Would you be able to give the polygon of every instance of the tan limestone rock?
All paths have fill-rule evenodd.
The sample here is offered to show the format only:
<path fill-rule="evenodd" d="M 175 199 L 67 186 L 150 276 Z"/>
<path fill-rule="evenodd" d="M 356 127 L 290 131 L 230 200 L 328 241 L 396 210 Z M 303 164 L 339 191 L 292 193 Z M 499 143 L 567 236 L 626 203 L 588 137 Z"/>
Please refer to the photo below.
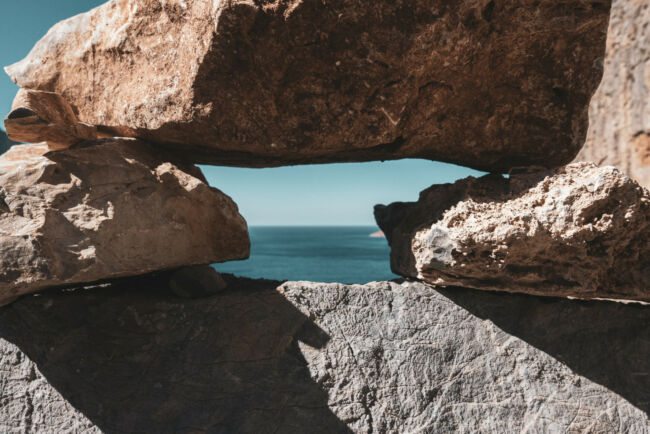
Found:
<path fill-rule="evenodd" d="M 394 272 L 440 285 L 554 296 L 619 299 L 650 301 L 650 192 L 611 166 L 599 168 L 589 163 L 575 163 L 554 171 L 514 174 L 508 179 L 495 174 L 476 179 L 471 177 L 452 184 L 435 185 L 422 192 L 418 202 L 376 206 L 375 214 L 391 245 L 391 264 Z"/>
<path fill-rule="evenodd" d="M 592 161 L 602 164 L 615 165 L 646 188 L 650 188 L 650 5 L 647 0 L 623 0 L 613 3 L 603 78 L 600 86 L 593 98 L 589 109 L 590 125 L 586 143 L 576 159 L 578 161 Z"/>
<path fill-rule="evenodd" d="M 48 287 L 92 282 L 184 266 L 246 258 L 250 252 L 246 221 L 239 214 L 236 204 L 227 196 L 206 184 L 199 170 L 195 166 L 180 167 L 167 162 L 146 144 L 133 140 L 107 140 L 87 143 L 84 147 L 49 153 L 47 145 L 17 145 L 0 157 L 0 304 L 6 303 L 17 296 Z"/>
<path fill-rule="evenodd" d="M 300 1 L 197 0 L 193 1 L 116 0 L 55 25 L 24 60 L 6 68 L 10 76 L 21 88 L 59 93 L 74 110 L 80 123 L 94 125 L 103 135 L 139 137 L 169 147 L 193 162 L 265 167 L 290 164 L 393 159 L 415 157 L 445 161 L 498 172 L 532 164 L 550 167 L 568 163 L 582 146 L 586 132 L 588 102 L 601 77 L 610 0 L 489 1 L 406 0 Z"/>

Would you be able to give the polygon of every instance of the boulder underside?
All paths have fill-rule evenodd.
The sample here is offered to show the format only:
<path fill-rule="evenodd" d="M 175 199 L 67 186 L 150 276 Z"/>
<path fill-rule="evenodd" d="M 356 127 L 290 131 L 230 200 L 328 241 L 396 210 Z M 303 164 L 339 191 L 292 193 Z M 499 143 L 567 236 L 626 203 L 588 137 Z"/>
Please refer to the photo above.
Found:
<path fill-rule="evenodd" d="M 20 93 L 5 126 L 14 140 L 60 140 L 65 145 L 78 140 L 108 135 L 138 137 L 175 151 L 178 157 L 195 162 L 260 167 L 294 164 L 381 160 L 419 157 L 501 172 L 521 166 L 555 167 L 572 161 L 585 140 L 589 100 L 600 81 L 611 0 L 491 1 L 406 0 L 401 2 L 368 0 L 192 1 L 116 0 L 55 25 L 23 61 L 5 68 L 12 79 L 24 90 L 53 92 L 57 95 L 41 93 L 36 100 Z M 48 106 L 69 112 L 68 116 L 50 116 Z"/>

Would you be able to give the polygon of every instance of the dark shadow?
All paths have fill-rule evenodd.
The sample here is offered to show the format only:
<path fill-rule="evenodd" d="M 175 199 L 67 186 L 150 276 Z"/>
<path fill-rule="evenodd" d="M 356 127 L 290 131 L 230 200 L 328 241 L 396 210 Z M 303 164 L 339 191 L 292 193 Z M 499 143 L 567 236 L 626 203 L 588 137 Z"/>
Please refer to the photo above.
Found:
<path fill-rule="evenodd" d="M 580 375 L 615 392 L 646 413 L 650 414 L 650 306 L 637 303 L 628 304 L 604 301 L 589 301 L 478 291 L 460 288 L 439 289 L 441 294 L 476 316 L 490 321 L 507 333 L 519 338 L 561 362 Z"/>
<path fill-rule="evenodd" d="M 301 341 L 316 348 L 322 348 L 330 338 L 275 290 L 279 282 L 227 278 L 231 287 L 222 294 L 208 298 L 182 299 L 171 294 L 160 276 L 124 280 L 107 287 L 76 291 L 72 294 L 59 290 L 24 298 L 0 310 L 0 336 L 16 345 L 33 361 L 50 384 L 67 400 L 103 431 L 109 433 L 135 432 L 178 433 L 200 432 L 221 433 L 303 433 L 307 432 L 344 433 L 351 431 L 328 408 L 328 396 L 312 379 L 297 343 Z"/>
<path fill-rule="evenodd" d="M 15 144 L 17 144 L 17 142 L 13 142 L 13 141 L 9 139 L 5 132 L 1 128 L 0 130 L 0 154 L 3 154 L 8 150 Z"/>

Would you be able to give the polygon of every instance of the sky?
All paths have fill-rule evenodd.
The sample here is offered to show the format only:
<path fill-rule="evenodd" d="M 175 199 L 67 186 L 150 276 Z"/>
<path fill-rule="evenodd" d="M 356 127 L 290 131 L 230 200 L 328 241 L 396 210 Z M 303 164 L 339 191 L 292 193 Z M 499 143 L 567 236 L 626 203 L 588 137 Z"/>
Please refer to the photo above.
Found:
<path fill-rule="evenodd" d="M 480 172 L 448 164 L 421 160 L 399 160 L 401 161 L 298 166 L 266 169 L 247 169 L 210 166 L 201 166 L 210 184 L 232 197 L 238 204 L 241 212 L 250 226 L 271 225 L 326 225 L 339 226 L 374 225 L 373 208 L 374 204 L 416 200 L 419 192 L 433 184 L 449 182 L 472 175 L 477 176 Z M 3 1 L 0 19 L 0 65 L 6 66 L 22 59 L 51 26 L 61 20 L 86 11 L 105 2 L 101 0 L 22 0 L 18 1 Z M 8 113 L 17 88 L 2 71 L 0 75 L 0 115 L 4 116 Z"/>

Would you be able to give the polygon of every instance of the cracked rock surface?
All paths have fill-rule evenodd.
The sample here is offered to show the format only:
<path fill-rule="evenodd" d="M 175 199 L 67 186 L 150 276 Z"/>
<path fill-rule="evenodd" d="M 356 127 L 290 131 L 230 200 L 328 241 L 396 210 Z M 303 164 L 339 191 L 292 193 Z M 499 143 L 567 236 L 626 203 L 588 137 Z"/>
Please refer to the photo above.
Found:
<path fill-rule="evenodd" d="M 650 396 L 649 340 L 650 310 L 645 306 L 599 301 L 583 301 L 481 292 L 457 288 L 440 290 L 419 282 L 377 282 L 364 285 L 321 284 L 317 283 L 255 281 L 225 276 L 230 290 L 208 298 L 189 299 L 173 296 L 159 276 L 131 279 L 93 290 L 51 291 L 38 296 L 29 295 L 0 310 L 0 426 L 1 432 L 210 432 L 281 433 L 498 432 L 552 432 L 647 433 Z"/>
<path fill-rule="evenodd" d="M 616 166 L 647 188 L 650 188 L 650 49 L 650 3 L 646 0 L 621 0 L 613 3 L 605 58 L 603 79 L 591 102 L 589 110 L 590 126 L 585 145 L 575 160 L 579 161 L 589 161 Z"/>
<path fill-rule="evenodd" d="M 527 293 L 540 295 L 643 300 L 650 301 L 650 192 L 611 166 L 599 168 L 591 163 L 575 163 L 556 170 L 514 174 L 507 179 L 497 175 L 488 175 L 478 179 L 471 177 L 452 184 L 435 185 L 422 192 L 417 203 L 398 203 L 375 207 L 375 215 L 391 246 L 391 266 L 395 273 L 420 279 L 440 285 L 450 285 L 490 290 Z"/>
<path fill-rule="evenodd" d="M 506 171 L 514 166 L 539 165 L 553 167 L 571 162 L 585 140 L 588 102 L 601 77 L 610 0 L 467 0 L 378 0 L 193 0 L 113 0 L 87 13 L 76 16 L 54 26 L 24 60 L 6 68 L 11 78 L 23 89 L 54 92 L 62 96 L 78 117 L 70 127 L 43 125 L 44 116 L 24 110 L 20 95 L 7 124 L 9 134 L 29 134 L 28 126 L 57 139 L 61 130 L 83 137 L 87 134 L 140 137 L 176 150 L 178 155 L 196 162 L 264 167 L 290 164 L 379 160 L 417 157 L 446 161 L 491 171 Z M 33 121 L 20 120 L 29 113 Z"/>
<path fill-rule="evenodd" d="M 167 163 L 164 155 L 135 140 L 106 140 L 86 143 L 84 147 L 49 153 L 47 145 L 17 145 L 0 157 L 0 304 L 7 303 L 19 295 L 48 287 L 91 282 L 195 264 L 203 264 L 247 258 L 250 246 L 246 223 L 233 201 L 219 190 L 209 187 L 198 168 L 188 165 L 184 167 Z"/>

